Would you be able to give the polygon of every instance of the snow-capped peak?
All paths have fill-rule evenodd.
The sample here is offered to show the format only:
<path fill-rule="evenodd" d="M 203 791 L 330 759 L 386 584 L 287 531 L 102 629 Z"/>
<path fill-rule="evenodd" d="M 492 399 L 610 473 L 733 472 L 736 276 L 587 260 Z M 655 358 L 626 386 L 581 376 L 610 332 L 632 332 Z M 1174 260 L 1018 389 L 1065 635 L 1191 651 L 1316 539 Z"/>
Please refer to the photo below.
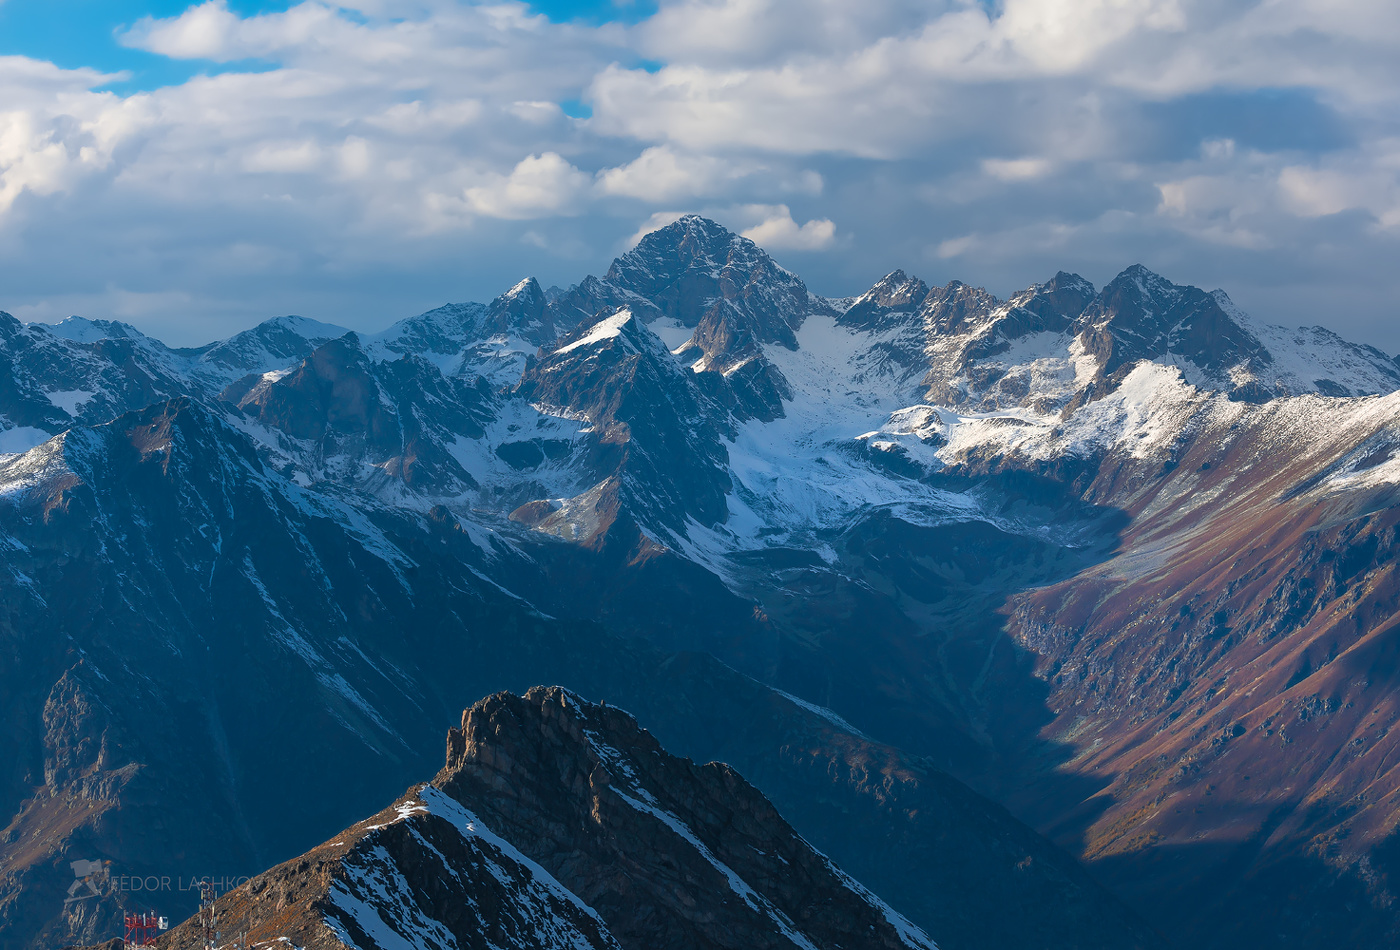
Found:
<path fill-rule="evenodd" d="M 100 320 L 92 320 L 74 314 L 53 325 L 37 324 L 54 335 L 78 343 L 93 343 L 112 338 L 144 338 L 143 334 L 130 325 L 114 321 Z"/>

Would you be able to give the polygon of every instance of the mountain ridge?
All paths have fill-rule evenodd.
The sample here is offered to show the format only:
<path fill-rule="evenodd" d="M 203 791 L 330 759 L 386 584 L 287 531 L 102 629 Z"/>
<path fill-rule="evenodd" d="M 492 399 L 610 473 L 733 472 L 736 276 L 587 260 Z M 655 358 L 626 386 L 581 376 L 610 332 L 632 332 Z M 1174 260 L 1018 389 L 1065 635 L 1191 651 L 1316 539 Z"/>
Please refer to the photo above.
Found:
<path fill-rule="evenodd" d="M 1378 730 L 1390 719 L 1375 697 L 1334 680 L 1350 650 L 1381 650 L 1393 611 L 1386 557 L 1399 474 L 1392 420 L 1400 363 L 1323 331 L 1278 329 L 1240 312 L 1223 292 L 1181 286 L 1134 265 L 1101 289 L 1066 271 L 1003 300 L 956 281 L 937 288 L 896 270 L 848 301 L 820 299 L 748 240 L 691 217 L 648 236 L 604 274 L 557 293 L 526 278 L 490 304 L 448 305 L 374 334 L 318 339 L 324 326 L 272 325 L 237 367 L 125 337 L 78 342 L 0 319 L 0 408 L 16 448 L 59 431 L 105 440 L 125 462 L 83 477 L 48 468 L 54 446 L 0 456 L 0 571 L 21 590 L 57 600 L 65 538 L 85 539 L 81 564 L 120 599 L 158 595 L 151 650 L 205 604 L 205 575 L 259 604 L 244 638 L 296 656 L 298 637 L 315 652 L 305 713 L 346 742 L 415 761 L 389 733 L 425 728 L 400 695 L 410 681 L 443 696 L 446 686 L 370 629 L 396 612 L 430 618 L 431 636 L 400 634 L 430 655 L 455 650 L 449 616 L 507 617 L 528 657 L 553 624 L 602 624 L 617 641 L 671 656 L 700 655 L 970 783 L 1103 872 L 1144 913 L 1214 947 L 1266 925 L 1271 869 L 1299 867 L 1295 947 L 1330 929 L 1365 941 L 1394 927 L 1386 802 L 1395 790 L 1384 742 L 1354 742 L 1330 698 L 1367 706 Z M 198 525 L 171 527 L 184 549 L 121 548 L 146 591 L 110 573 L 92 553 L 150 536 L 142 520 L 192 461 L 168 435 L 186 424 L 221 467 L 199 471 Z M 1299 762 L 1269 809 L 1232 783 L 1229 807 L 1214 808 L 1224 749 L 1250 749 L 1271 775 L 1296 752 L 1274 738 L 1285 721 L 1319 763 L 1345 746 L 1356 762 L 1341 773 Z M 852 841 L 825 848 L 926 926 L 951 926 Z M 809 831 L 830 818 L 797 784 L 747 758 L 744 770 Z M 55 657 L 38 673 L 6 673 L 60 710 L 91 709 Z M 254 521 L 286 543 L 227 549 L 220 485 L 229 484 Z M 330 627 L 283 574 L 308 580 L 333 573 L 363 597 L 331 599 Z M 1223 884 L 1210 900 L 1182 886 L 1184 866 Z M 91 485 L 98 535 L 64 512 L 86 498 Z M 41 615 L 25 593 L 10 616 L 12 634 Z M 1166 755 L 1196 763 L 1170 782 L 1149 760 Z M 1339 781 L 1356 791 L 1347 804 L 1320 806 Z M 169 563 L 181 583 L 162 587 L 152 563 Z M 1259 670 L 1253 700 L 1234 670 Z M 975 925 L 932 936 L 955 947 Z M 1201 562 L 1198 543 L 1235 555 Z M 1274 822 L 1271 807 L 1313 818 Z M 9 797 L 26 802 L 18 766 Z M 1189 603 L 1159 586 L 1172 576 Z"/>
<path fill-rule="evenodd" d="M 566 689 L 535 687 L 520 697 L 500 692 L 473 705 L 447 737 L 447 764 L 430 783 L 412 788 L 393 805 L 304 856 L 260 876 L 220 899 L 225 920 L 248 920 L 252 941 L 294 939 L 299 945 L 389 948 L 411 939 L 436 946 L 581 947 L 812 947 L 829 945 L 937 950 L 932 941 L 799 838 L 760 793 L 726 765 L 698 765 L 670 755 L 625 712 L 587 702 Z M 192 921 L 166 938 L 170 947 L 199 946 L 199 927 Z"/>

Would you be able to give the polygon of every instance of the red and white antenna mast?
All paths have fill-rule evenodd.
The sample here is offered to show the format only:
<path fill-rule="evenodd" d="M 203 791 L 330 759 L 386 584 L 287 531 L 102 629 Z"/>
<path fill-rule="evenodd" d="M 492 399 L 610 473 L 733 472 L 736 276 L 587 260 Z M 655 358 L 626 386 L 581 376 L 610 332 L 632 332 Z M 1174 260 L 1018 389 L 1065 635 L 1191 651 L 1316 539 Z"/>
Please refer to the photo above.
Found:
<path fill-rule="evenodd" d="M 160 932 L 168 927 L 166 918 L 159 917 L 155 912 L 124 912 L 125 935 L 123 944 L 124 950 L 134 950 L 138 948 L 155 947 Z"/>

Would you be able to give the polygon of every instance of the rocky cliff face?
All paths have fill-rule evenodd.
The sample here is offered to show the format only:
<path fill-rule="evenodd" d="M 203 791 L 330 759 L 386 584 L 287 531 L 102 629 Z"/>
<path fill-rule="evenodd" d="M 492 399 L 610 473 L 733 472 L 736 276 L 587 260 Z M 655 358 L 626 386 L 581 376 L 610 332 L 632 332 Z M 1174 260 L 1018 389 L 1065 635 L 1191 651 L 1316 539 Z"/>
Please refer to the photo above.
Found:
<path fill-rule="evenodd" d="M 447 765 L 429 785 L 415 787 L 382 813 L 336 836 L 335 840 L 254 879 L 221 899 L 218 908 L 231 931 L 247 929 L 249 941 L 291 940 L 296 946 L 382 948 L 416 945 L 446 947 L 733 948 L 842 947 L 933 950 L 934 942 L 798 837 L 766 799 L 731 768 L 715 763 L 703 766 L 670 755 L 626 713 L 586 702 L 566 690 L 535 688 L 522 697 L 498 693 L 470 708 L 448 738 Z M 193 921 L 166 938 L 171 948 L 199 946 Z"/>

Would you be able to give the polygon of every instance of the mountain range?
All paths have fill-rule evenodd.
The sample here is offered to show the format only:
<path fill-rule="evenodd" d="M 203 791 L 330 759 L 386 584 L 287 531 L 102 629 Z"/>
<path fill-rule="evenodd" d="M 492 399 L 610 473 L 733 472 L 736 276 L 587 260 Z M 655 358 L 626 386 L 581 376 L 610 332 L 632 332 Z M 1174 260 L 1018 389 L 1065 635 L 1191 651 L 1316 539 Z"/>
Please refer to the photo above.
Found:
<path fill-rule="evenodd" d="M 692 215 L 646 236 L 605 273 L 562 291 L 525 279 L 488 304 L 450 304 L 371 335 L 286 316 L 200 349 L 172 349 L 126 325 L 73 318 L 51 327 L 0 316 L 0 677 L 6 726 L 0 744 L 0 943 L 25 948 L 95 941 L 114 933 L 122 907 L 153 899 L 178 917 L 193 911 L 194 894 L 121 892 L 68 902 L 73 860 L 103 860 L 129 877 L 267 873 L 276 887 L 327 887 L 306 864 L 402 877 L 410 839 L 440 841 L 453 823 L 422 795 L 450 797 L 571 893 L 531 892 L 589 946 L 709 946 L 696 930 L 667 944 L 593 903 L 599 879 L 550 866 L 528 825 L 585 801 L 567 788 L 518 827 L 480 787 L 455 797 L 439 767 L 442 731 L 465 707 L 534 716 L 560 700 L 607 722 L 627 756 L 655 741 L 694 761 L 727 763 L 725 791 L 768 808 L 753 841 L 799 833 L 827 889 L 868 896 L 942 948 L 1381 945 L 1400 936 L 1395 727 L 1400 363 L 1321 328 L 1282 329 L 1245 315 L 1225 293 L 1178 285 L 1135 265 L 1101 288 L 1065 272 L 1003 300 L 956 281 L 939 288 L 896 270 L 853 299 L 820 298 L 750 241 Z M 716 766 L 678 765 L 631 798 L 715 795 Z M 622 849 L 641 868 L 709 853 L 677 832 Z M 452 842 L 476 874 L 503 855 L 459 835 Z M 795 922 L 797 911 L 742 873 L 743 885 Z M 601 835 L 636 835 L 604 817 Z M 388 865 L 368 856 L 393 836 Z"/>

